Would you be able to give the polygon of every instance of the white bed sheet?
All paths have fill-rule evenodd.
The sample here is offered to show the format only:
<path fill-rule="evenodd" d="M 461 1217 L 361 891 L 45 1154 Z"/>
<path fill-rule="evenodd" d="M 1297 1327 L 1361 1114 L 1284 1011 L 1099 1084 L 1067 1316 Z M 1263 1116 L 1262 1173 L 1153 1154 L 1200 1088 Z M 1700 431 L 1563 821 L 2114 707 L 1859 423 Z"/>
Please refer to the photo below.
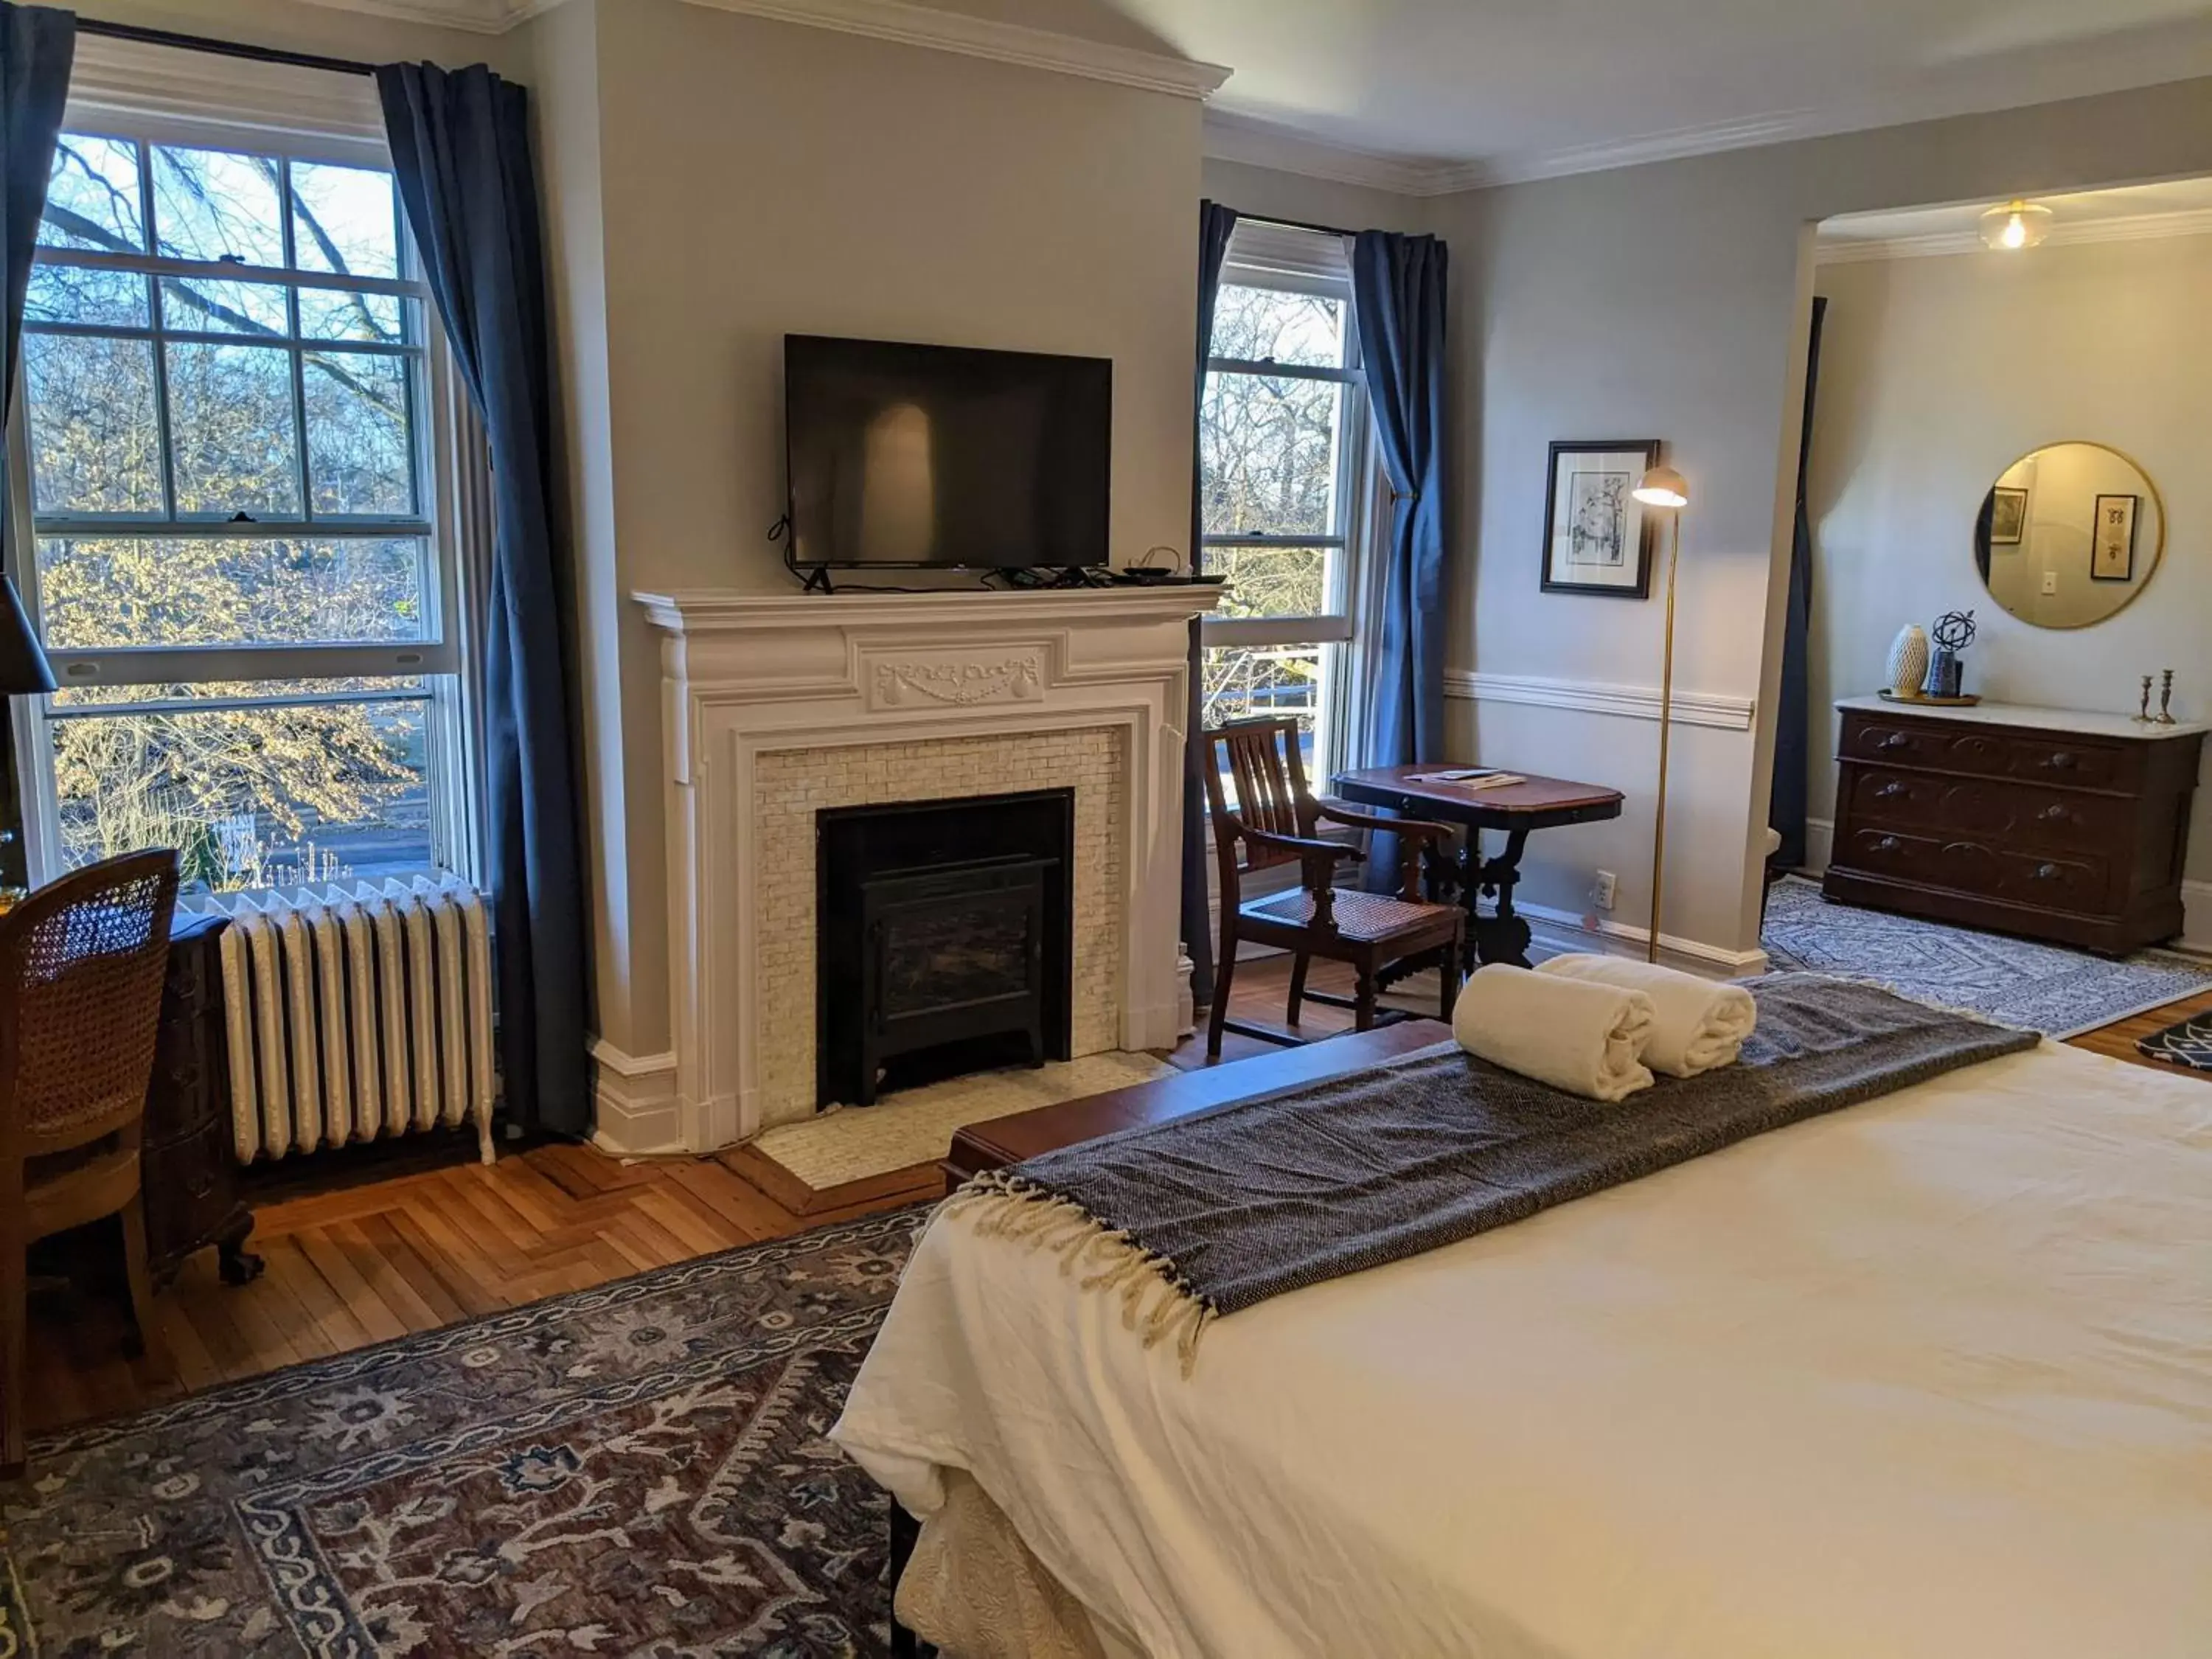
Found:
<path fill-rule="evenodd" d="M 1789 1129 L 1407 1262 L 1280 1297 L 1212 1326 L 1188 1382 L 1165 1351 L 1145 1352 L 1105 1298 L 1079 1293 L 1052 1260 L 940 1218 L 922 1241 L 834 1437 L 917 1514 L 935 1508 L 940 1467 L 969 1469 L 1044 1565 L 1108 1627 L 1152 1656 L 1485 1656 L 1485 1659 L 2202 1659 L 2212 1651 L 2212 1086 L 2050 1044 Z"/>

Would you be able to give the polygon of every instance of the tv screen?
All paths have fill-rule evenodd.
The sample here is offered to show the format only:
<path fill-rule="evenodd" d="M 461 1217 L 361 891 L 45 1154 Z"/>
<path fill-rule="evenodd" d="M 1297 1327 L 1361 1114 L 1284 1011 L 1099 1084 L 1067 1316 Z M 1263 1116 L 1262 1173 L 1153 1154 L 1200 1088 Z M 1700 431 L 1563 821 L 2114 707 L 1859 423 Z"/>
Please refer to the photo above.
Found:
<path fill-rule="evenodd" d="M 1097 566 L 1108 562 L 1112 363 L 1109 360 L 793 335 L 786 337 L 786 403 L 791 553 L 794 564 L 997 568 Z"/>

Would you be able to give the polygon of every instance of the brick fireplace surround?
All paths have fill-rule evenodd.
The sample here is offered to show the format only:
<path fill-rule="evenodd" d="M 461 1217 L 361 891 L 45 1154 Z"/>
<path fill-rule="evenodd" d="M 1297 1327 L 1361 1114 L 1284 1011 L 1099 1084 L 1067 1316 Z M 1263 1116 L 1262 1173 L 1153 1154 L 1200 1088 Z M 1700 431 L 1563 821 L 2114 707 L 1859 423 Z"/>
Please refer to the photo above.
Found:
<path fill-rule="evenodd" d="M 814 1087 L 815 813 L 823 809 L 1067 787 L 1076 792 L 1073 1053 L 1171 1047 L 1177 1035 L 1179 866 L 1188 619 L 1214 604 L 1212 589 L 816 595 L 691 592 L 636 596 L 663 638 L 674 1067 L 673 1086 L 642 1091 L 603 1065 L 597 1143 L 622 1154 L 711 1151 L 811 1114 Z"/>

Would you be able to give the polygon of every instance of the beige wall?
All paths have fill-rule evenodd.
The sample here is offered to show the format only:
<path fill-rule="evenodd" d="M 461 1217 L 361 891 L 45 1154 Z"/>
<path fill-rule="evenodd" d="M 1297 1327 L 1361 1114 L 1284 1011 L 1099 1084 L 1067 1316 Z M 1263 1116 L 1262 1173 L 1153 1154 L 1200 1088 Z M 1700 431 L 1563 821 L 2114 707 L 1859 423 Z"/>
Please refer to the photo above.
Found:
<path fill-rule="evenodd" d="M 1324 226 L 1350 231 L 1373 228 L 1418 232 L 1428 229 L 1430 201 L 1364 186 L 1315 179 L 1253 165 L 1207 158 L 1202 165 L 1203 195 L 1246 215 Z"/>
<path fill-rule="evenodd" d="M 2212 629 L 2212 470 L 2205 465 L 2205 434 L 2212 427 L 2212 234 L 2040 249 L 2024 254 L 1917 258 L 1822 267 L 1815 285 L 1828 299 L 1808 493 L 1814 525 L 1816 602 L 1811 661 L 1812 815 L 1833 818 L 1833 698 L 1875 689 L 1896 629 L 1953 609 L 1974 609 L 1980 632 L 1966 656 L 1970 689 L 2009 701 L 2133 713 L 2142 673 L 2175 666 L 2178 713 L 2193 718 L 2212 710 L 2205 641 Z M 2095 626 L 2060 630 L 2029 625 L 1993 602 L 1975 570 L 1972 532 L 1984 489 L 2027 452 L 2072 437 L 2108 444 L 2136 459 L 2164 501 L 2167 551 L 2136 602 Z M 2087 582 L 2088 507 L 2096 492 L 2137 489 L 2112 472 L 2068 477 L 2063 450 L 2039 461 L 2033 483 L 2044 520 L 2080 520 L 2063 544 L 2059 597 L 2041 595 L 2035 542 L 1993 550 L 1993 587 L 2016 565 L 2031 612 L 2063 604 L 2068 592 L 2109 599 L 2112 590 Z M 2199 791 L 2188 874 L 2212 879 L 2212 786 Z M 2148 501 L 2139 529 L 2138 569 L 2155 543 Z"/>
<path fill-rule="evenodd" d="M 629 1056 L 653 1056 L 670 1043 L 659 660 L 656 639 L 626 596 L 637 588 L 788 586 L 765 531 L 782 511 L 781 339 L 788 331 L 1105 356 L 1115 360 L 1112 549 L 1117 562 L 1187 540 L 1200 106 L 1192 100 L 662 0 L 571 0 L 527 27 L 538 84 L 553 233 L 573 519 L 580 551 L 592 902 L 600 1035 Z"/>
<path fill-rule="evenodd" d="M 1756 944 L 1759 838 L 1771 766 L 1778 632 L 1810 289 L 1810 223 L 1839 212 L 2063 190 L 2212 171 L 2212 85 L 2197 81 L 2102 98 L 1474 192 L 1437 204 L 1433 222 L 1454 250 L 1460 567 L 1453 664 L 1491 672 L 1656 687 L 1660 667 L 1660 601 L 1541 595 L 1537 586 L 1547 444 L 1554 438 L 1655 436 L 1667 440 L 1696 497 L 1684 515 L 1677 687 L 1756 699 L 1759 717 L 1751 732 L 1679 727 L 1670 802 L 1667 932 L 1734 951 Z M 1540 834 L 1531 844 L 1525 897 L 1579 912 L 1596 867 L 1620 874 L 1619 919 L 1639 922 L 1647 908 L 1656 727 L 1650 721 L 1549 708 L 1455 702 L 1455 742 L 1486 762 L 1618 785 L 1631 797 L 1622 821 Z"/>

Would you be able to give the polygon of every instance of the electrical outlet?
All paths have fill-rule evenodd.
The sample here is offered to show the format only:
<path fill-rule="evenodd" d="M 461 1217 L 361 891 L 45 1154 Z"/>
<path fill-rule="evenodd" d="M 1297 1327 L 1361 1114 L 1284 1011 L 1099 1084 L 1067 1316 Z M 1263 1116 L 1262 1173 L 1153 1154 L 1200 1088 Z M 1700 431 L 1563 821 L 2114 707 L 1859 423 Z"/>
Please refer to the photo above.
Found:
<path fill-rule="evenodd" d="M 1600 869 L 1596 873 L 1590 892 L 1591 901 L 1598 909 L 1609 911 L 1614 908 L 1616 895 L 1616 878 L 1614 872 Z"/>

